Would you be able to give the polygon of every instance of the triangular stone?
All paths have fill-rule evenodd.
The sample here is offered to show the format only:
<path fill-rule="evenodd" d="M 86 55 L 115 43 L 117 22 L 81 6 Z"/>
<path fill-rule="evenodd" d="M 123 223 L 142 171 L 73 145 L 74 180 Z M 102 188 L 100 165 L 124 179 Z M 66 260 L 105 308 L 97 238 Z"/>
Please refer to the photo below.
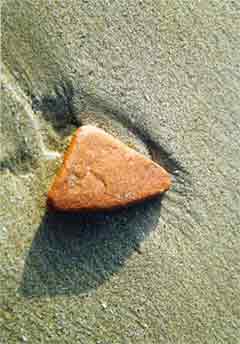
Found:
<path fill-rule="evenodd" d="M 58 210 L 65 211 L 88 211 L 109 210 L 130 205 L 155 196 L 169 189 L 171 182 L 169 174 L 161 167 L 156 163 L 130 148 L 117 139 L 107 133 L 103 130 L 92 126 L 83 126 L 77 130 L 65 155 L 63 163 L 48 193 L 48 205 Z"/>

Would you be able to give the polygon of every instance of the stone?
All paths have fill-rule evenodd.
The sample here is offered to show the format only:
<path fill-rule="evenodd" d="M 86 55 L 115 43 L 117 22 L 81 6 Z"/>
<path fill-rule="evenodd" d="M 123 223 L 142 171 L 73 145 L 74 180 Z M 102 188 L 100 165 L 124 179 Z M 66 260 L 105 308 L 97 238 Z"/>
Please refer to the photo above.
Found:
<path fill-rule="evenodd" d="M 167 171 L 151 160 L 142 155 L 107 133 L 102 129 L 87 125 L 79 128 L 73 138 L 65 154 L 63 163 L 48 193 L 48 198 L 47 202 L 49 207 L 62 211 L 94 211 L 109 210 L 126 206 L 140 202 L 158 195 L 169 189 L 171 182 L 171 178 Z"/>

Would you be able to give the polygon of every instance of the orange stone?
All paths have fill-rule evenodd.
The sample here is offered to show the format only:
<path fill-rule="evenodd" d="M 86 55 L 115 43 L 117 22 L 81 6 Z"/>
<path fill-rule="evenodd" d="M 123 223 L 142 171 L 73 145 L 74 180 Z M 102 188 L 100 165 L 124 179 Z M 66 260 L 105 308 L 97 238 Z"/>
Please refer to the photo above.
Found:
<path fill-rule="evenodd" d="M 123 207 L 149 199 L 164 192 L 169 189 L 171 182 L 170 176 L 164 169 L 154 162 L 129 147 L 103 130 L 92 126 L 83 126 L 78 129 L 72 140 L 70 145 L 65 154 L 63 163 L 48 193 L 48 205 L 52 208 L 63 211 L 75 211 L 84 212 L 89 211 L 110 210 L 116 208 Z"/>

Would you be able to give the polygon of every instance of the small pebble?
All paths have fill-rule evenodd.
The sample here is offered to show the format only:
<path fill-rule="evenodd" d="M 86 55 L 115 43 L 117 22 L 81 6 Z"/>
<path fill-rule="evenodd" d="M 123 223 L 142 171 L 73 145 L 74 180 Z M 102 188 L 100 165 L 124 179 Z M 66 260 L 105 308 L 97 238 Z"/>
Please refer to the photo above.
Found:
<path fill-rule="evenodd" d="M 101 306 L 104 308 L 102 309 L 106 309 L 107 308 L 107 304 L 105 302 L 101 302 Z"/>
<path fill-rule="evenodd" d="M 130 148 L 119 140 L 99 128 L 87 125 L 79 128 L 76 132 L 64 157 L 64 161 L 48 193 L 48 202 L 49 208 L 53 208 L 61 211 L 76 211 L 80 212 L 106 210 L 123 207 L 154 197 L 168 190 L 171 184 L 171 178 L 167 171 L 150 159 Z"/>

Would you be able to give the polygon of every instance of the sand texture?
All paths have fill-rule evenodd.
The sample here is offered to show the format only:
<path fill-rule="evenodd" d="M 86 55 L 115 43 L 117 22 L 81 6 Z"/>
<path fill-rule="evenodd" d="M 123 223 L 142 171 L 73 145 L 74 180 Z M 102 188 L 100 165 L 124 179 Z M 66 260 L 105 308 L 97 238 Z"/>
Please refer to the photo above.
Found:
<path fill-rule="evenodd" d="M 149 1 L 78 1 L 16 0 L 2 2 L 1 29 L 1 111 L 0 162 L 1 170 L 0 193 L 0 344 L 31 343 L 132 344 L 238 344 L 240 336 L 240 133 L 240 1 L 167 1 L 163 0 Z M 99 126 L 131 147 L 156 161 L 172 175 L 173 186 L 163 197 L 111 214 L 98 214 L 89 216 L 56 214 L 47 211 L 45 206 L 47 191 L 61 162 L 62 155 L 77 127 L 88 124 Z"/>

